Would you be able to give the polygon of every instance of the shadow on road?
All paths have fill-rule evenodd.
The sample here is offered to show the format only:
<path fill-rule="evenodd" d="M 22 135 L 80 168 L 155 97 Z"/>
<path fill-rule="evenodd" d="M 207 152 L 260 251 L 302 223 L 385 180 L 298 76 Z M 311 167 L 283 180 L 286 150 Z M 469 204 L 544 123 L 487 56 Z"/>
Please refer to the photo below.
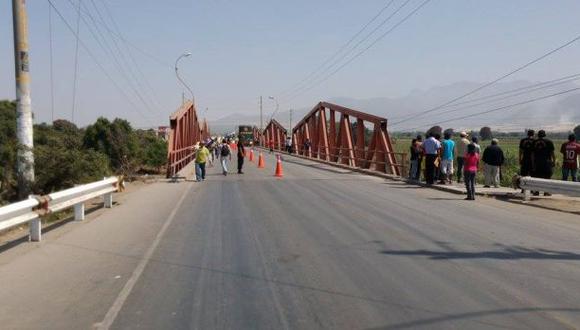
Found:
<path fill-rule="evenodd" d="M 386 250 L 380 251 L 380 254 L 402 256 L 422 256 L 434 260 L 463 259 L 489 259 L 512 260 L 532 259 L 541 260 L 580 260 L 580 253 L 542 249 L 532 249 L 520 247 L 506 247 L 502 250 L 496 251 L 480 251 L 472 252 L 450 251 L 411 250 Z"/>
<path fill-rule="evenodd" d="M 528 308 L 524 308 L 502 309 L 453 314 L 422 319 L 385 326 L 371 329 L 376 330 L 389 330 L 398 329 L 415 328 L 421 326 L 429 326 L 438 323 L 456 321 L 466 319 L 477 319 L 491 316 L 506 315 L 524 313 L 555 312 L 567 312 L 576 313 L 580 312 L 580 309 L 576 308 L 562 308 L 540 307 L 532 307 Z M 498 324 L 486 322 L 482 320 L 478 320 L 478 323 L 486 324 L 495 326 L 499 326 Z"/>

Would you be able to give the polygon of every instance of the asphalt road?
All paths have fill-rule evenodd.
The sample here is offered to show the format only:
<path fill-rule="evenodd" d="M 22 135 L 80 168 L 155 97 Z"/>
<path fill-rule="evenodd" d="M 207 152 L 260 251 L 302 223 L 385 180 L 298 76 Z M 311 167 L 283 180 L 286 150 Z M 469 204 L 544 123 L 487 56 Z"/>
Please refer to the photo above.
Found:
<path fill-rule="evenodd" d="M 48 233 L 41 244 L 22 244 L 0 253 L 0 329 L 86 329 L 101 327 L 115 329 L 484 329 L 547 329 L 580 328 L 580 216 L 572 215 L 482 198 L 476 201 L 465 201 L 460 196 L 388 181 L 293 158 L 285 159 L 283 179 L 273 178 L 274 160 L 268 155 L 266 170 L 249 163 L 243 175 L 222 176 L 217 168 L 210 168 L 206 182 L 154 183 L 120 196 L 120 204 L 112 209 L 96 211 L 85 223 L 70 223 Z"/>

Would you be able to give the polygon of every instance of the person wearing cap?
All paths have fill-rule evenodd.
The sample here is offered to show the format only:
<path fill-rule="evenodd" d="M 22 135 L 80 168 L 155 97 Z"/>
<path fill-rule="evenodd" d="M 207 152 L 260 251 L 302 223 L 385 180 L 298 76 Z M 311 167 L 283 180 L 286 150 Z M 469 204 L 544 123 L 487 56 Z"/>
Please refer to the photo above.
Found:
<path fill-rule="evenodd" d="M 470 143 L 470 142 L 467 138 L 468 134 L 464 131 L 463 130 L 460 134 L 460 140 L 456 143 L 457 167 L 457 182 L 460 183 L 462 178 L 463 169 L 464 163 L 464 158 L 467 152 L 467 147 Z"/>
<path fill-rule="evenodd" d="M 553 173 L 553 169 L 555 165 L 555 150 L 554 145 L 552 141 L 546 138 L 546 134 L 544 130 L 539 130 L 537 136 L 537 138 L 534 142 L 533 146 L 532 169 L 532 176 L 535 177 L 547 179 L 551 179 Z M 549 193 L 545 192 L 544 195 L 549 197 Z M 539 192 L 534 192 L 534 195 L 539 195 Z"/>
<path fill-rule="evenodd" d="M 535 140 L 534 137 L 535 131 L 531 129 L 527 131 L 527 137 L 520 140 L 519 149 L 519 154 L 520 176 L 531 176 L 532 172 L 532 156 L 534 148 L 534 144 Z"/>
<path fill-rule="evenodd" d="M 500 185 L 500 175 L 501 167 L 505 160 L 503 150 L 499 147 L 498 143 L 498 139 L 493 138 L 490 145 L 485 149 L 483 154 L 482 159 L 484 163 L 484 188 L 488 188 L 492 185 L 497 189 Z"/>
<path fill-rule="evenodd" d="M 202 144 L 199 148 L 196 153 L 195 159 L 196 169 L 196 178 L 198 182 L 201 181 L 205 180 L 206 172 L 206 163 L 209 159 L 210 153 L 208 149 L 205 144 Z"/>
<path fill-rule="evenodd" d="M 577 182 L 578 154 L 580 154 L 580 144 L 576 143 L 576 138 L 574 134 L 570 134 L 568 137 L 568 142 L 562 143 L 560 151 L 563 155 L 562 174 L 562 180 L 567 181 L 569 176 L 571 176 L 572 181 Z"/>

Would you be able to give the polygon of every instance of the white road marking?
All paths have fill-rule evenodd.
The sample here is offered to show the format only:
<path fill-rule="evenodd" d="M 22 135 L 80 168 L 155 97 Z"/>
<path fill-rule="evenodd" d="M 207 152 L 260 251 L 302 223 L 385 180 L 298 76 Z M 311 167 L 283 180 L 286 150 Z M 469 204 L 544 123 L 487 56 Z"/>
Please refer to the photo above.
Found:
<path fill-rule="evenodd" d="M 166 231 L 173 221 L 177 212 L 180 208 L 185 198 L 194 185 L 190 185 L 181 197 L 154 240 L 137 266 L 123 288 L 120 292 L 113 304 L 106 314 L 102 322 L 95 325 L 96 329 L 108 330 L 113 323 L 135 285 L 139 279 Z"/>

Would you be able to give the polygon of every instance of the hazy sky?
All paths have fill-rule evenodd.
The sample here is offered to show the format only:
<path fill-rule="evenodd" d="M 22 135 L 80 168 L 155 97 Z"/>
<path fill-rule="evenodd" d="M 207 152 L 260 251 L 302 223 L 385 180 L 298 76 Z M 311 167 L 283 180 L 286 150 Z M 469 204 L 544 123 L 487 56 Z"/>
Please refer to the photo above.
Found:
<path fill-rule="evenodd" d="M 125 117 L 138 127 L 166 124 L 168 116 L 180 104 L 182 89 L 174 76 L 173 63 L 182 52 L 191 51 L 193 55 L 180 61 L 180 70 L 195 91 L 198 109 L 210 108 L 206 116 L 213 120 L 231 113 L 258 112 L 258 95 L 265 95 L 265 111 L 272 111 L 273 105 L 266 96 L 276 95 L 283 101 L 282 92 L 292 88 L 331 56 L 391 0 L 305 0 L 283 1 L 227 0 L 200 1 L 184 0 L 82 0 L 82 11 L 100 22 L 95 4 L 111 30 L 116 31 L 102 3 L 106 3 L 123 36 L 139 49 L 126 46 L 99 25 L 105 41 L 118 56 L 118 65 L 99 45 L 81 19 L 80 37 L 114 80 L 121 90 L 102 72 L 84 48 L 80 47 L 75 122 L 83 126 L 99 116 Z M 424 89 L 460 81 L 488 81 L 558 46 L 580 34 L 580 0 L 432 0 L 414 16 L 331 78 L 288 102 L 281 102 L 281 109 L 310 107 L 320 100 L 336 97 L 366 98 L 404 95 L 415 89 Z M 49 30 L 49 5 L 47 0 L 28 0 L 33 109 L 37 122 L 49 121 L 51 117 Z M 57 14 L 52 11 L 55 118 L 71 119 L 75 38 Z M 14 82 L 11 1 L 0 1 L 0 99 L 14 98 Z M 580 42 L 579 42 L 512 78 L 538 81 L 580 72 Z M 76 0 L 51 0 L 72 26 L 76 28 Z M 424 0 L 411 0 L 396 17 L 377 32 L 376 36 L 386 31 Z M 407 0 L 394 0 L 392 5 L 367 31 L 371 30 Z M 96 31 L 89 16 L 84 16 L 92 29 Z M 363 49 L 374 37 L 360 45 Z M 140 52 L 151 54 L 156 60 Z"/>

